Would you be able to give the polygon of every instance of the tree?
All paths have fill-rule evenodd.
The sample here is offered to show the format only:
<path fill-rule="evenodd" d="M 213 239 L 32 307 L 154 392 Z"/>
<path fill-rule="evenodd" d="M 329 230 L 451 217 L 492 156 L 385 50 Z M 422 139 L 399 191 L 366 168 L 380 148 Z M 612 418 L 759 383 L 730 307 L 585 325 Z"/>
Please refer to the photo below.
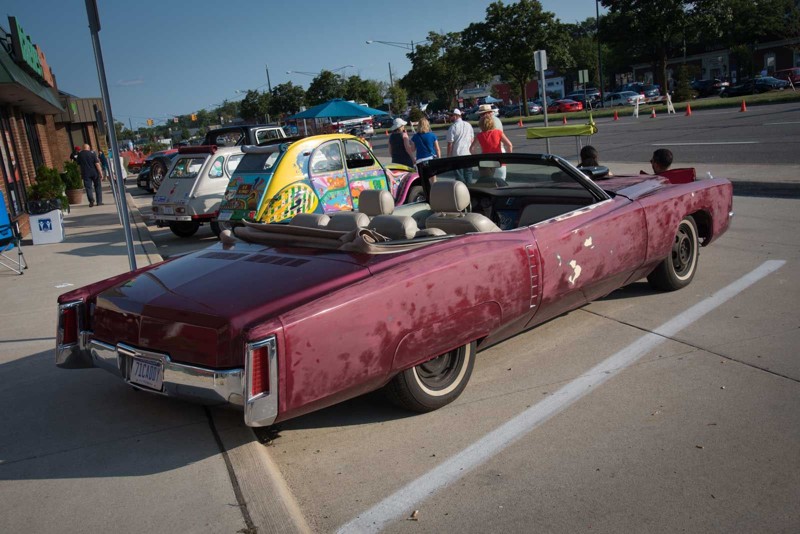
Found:
<path fill-rule="evenodd" d="M 406 91 L 397 84 L 389 88 L 386 94 L 391 101 L 391 108 L 395 113 L 400 114 L 404 113 L 408 105 Z"/>
<path fill-rule="evenodd" d="M 263 93 L 253 90 L 249 90 L 240 105 L 240 113 L 242 118 L 246 121 L 255 123 L 259 123 L 265 121 L 266 117 L 269 113 L 269 108 L 271 96 L 268 92 Z"/>
<path fill-rule="evenodd" d="M 290 81 L 274 87 L 272 93 L 269 106 L 269 113 L 276 117 L 297 113 L 305 103 L 306 94 L 302 87 L 293 85 Z"/>
<path fill-rule="evenodd" d="M 344 80 L 341 76 L 330 71 L 324 70 L 313 79 L 306 93 L 306 99 L 308 104 L 312 106 L 323 103 L 335 98 L 342 98 L 344 91 Z"/>
<path fill-rule="evenodd" d="M 602 4 L 610 9 L 603 31 L 603 41 L 616 43 L 621 49 L 627 49 L 629 58 L 641 58 L 652 62 L 656 67 L 656 83 L 667 88 L 666 60 L 671 56 L 682 50 L 685 38 L 691 40 L 701 20 L 706 22 L 710 19 L 700 9 L 694 10 L 704 0 L 661 0 L 657 2 L 645 2 L 641 0 L 602 0 Z M 713 33 L 713 29 L 707 29 L 708 33 Z"/>
<path fill-rule="evenodd" d="M 343 94 L 345 99 L 354 101 L 357 103 L 367 103 L 368 106 L 373 107 L 379 106 L 383 103 L 381 85 L 377 82 L 373 80 L 364 80 L 354 74 L 345 80 L 343 86 Z"/>
<path fill-rule="evenodd" d="M 543 10 L 541 3 L 537 0 L 521 0 L 517 3 L 505 5 L 502 1 L 495 1 L 487 7 L 485 21 L 480 23 L 473 23 L 464 31 L 465 41 L 473 43 L 483 59 L 485 68 L 517 86 L 524 100 L 528 98 L 526 87 L 527 82 L 535 78 L 534 51 L 543 49 L 547 51 L 548 64 L 569 65 L 573 63 L 569 51 L 569 35 L 565 26 L 556 21 L 554 14 Z"/>
<path fill-rule="evenodd" d="M 470 45 L 462 32 L 438 33 L 430 31 L 426 43 L 417 45 L 414 51 L 408 54 L 413 66 L 408 74 L 401 79 L 400 84 L 418 100 L 439 100 L 449 107 L 455 103 L 458 93 L 472 82 L 488 81 L 488 76 L 482 68 L 477 51 Z"/>

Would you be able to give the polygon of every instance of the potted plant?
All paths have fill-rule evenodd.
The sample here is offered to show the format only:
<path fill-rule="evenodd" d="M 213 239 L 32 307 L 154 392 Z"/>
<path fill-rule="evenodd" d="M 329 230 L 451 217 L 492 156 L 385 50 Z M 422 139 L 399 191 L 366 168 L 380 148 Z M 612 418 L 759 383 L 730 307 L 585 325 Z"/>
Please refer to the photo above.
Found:
<path fill-rule="evenodd" d="M 64 193 L 65 186 L 60 176 L 59 172 L 55 169 L 42 165 L 36 170 L 36 181 L 27 190 L 28 206 L 28 210 L 30 214 L 41 213 L 57 209 L 68 208 L 68 200 Z"/>
<path fill-rule="evenodd" d="M 84 186 L 78 164 L 73 161 L 66 161 L 64 164 L 64 171 L 62 174 L 62 178 L 66 188 L 66 194 L 69 204 L 72 205 L 82 204 L 84 199 Z"/>

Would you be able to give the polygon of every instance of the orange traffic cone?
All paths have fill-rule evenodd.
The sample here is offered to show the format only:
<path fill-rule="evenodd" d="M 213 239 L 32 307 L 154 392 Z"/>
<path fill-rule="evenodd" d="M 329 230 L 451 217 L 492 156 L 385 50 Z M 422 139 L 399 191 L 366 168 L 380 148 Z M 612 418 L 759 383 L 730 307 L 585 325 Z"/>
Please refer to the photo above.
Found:
<path fill-rule="evenodd" d="M 687 104 L 685 115 L 688 116 L 692 116 L 692 112 L 690 104 Z"/>
<path fill-rule="evenodd" d="M 652 109 L 651 113 L 650 118 L 656 118 L 656 113 L 655 109 Z"/>
<path fill-rule="evenodd" d="M 741 105 L 740 113 L 741 112 L 746 112 L 747 110 L 746 103 L 744 99 L 743 98 Z"/>
<path fill-rule="evenodd" d="M 566 125 L 567 123 L 567 119 L 566 115 L 562 117 L 562 124 Z"/>
<path fill-rule="evenodd" d="M 614 121 L 618 121 L 619 120 L 618 111 L 615 110 L 614 112 L 613 119 Z"/>
<path fill-rule="evenodd" d="M 518 127 L 524 127 L 523 122 L 521 117 L 518 122 Z"/>

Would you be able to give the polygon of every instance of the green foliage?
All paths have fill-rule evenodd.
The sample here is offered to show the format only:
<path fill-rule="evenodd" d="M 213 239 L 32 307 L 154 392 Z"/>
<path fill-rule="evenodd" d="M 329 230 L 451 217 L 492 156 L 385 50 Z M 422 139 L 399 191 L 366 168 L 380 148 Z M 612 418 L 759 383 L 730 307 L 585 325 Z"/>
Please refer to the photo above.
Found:
<path fill-rule="evenodd" d="M 683 102 L 691 100 L 693 93 L 691 88 L 688 69 L 686 65 L 682 65 L 678 70 L 677 84 L 675 88 L 673 100 L 676 102 Z"/>
<path fill-rule="evenodd" d="M 61 201 L 61 206 L 64 207 L 68 206 L 68 202 L 64 193 L 65 187 L 59 172 L 55 169 L 42 165 L 36 171 L 36 176 L 35 183 L 30 186 L 27 191 L 27 196 L 28 200 L 50 200 L 57 199 Z"/>
<path fill-rule="evenodd" d="M 548 65 L 568 65 L 573 62 L 569 49 L 570 37 L 566 26 L 557 21 L 553 13 L 544 11 L 539 0 L 521 0 L 513 4 L 505 4 L 501 1 L 494 2 L 487 7 L 485 22 L 471 24 L 464 32 L 466 42 L 470 42 L 484 62 L 483 66 L 489 72 L 500 75 L 504 79 L 519 87 L 519 92 L 527 100 L 526 83 L 536 77 L 534 54 L 536 50 L 543 49 L 547 51 Z"/>
<path fill-rule="evenodd" d="M 751 77 L 755 74 L 756 70 L 755 64 L 753 60 L 753 54 L 750 46 L 742 44 L 731 47 L 731 58 L 732 64 L 736 66 L 738 79 Z"/>
<path fill-rule="evenodd" d="M 268 115 L 271 96 L 269 92 L 260 93 L 257 91 L 249 90 L 240 105 L 240 116 L 246 121 L 254 123 L 261 123 L 266 121 L 266 116 Z"/>
<path fill-rule="evenodd" d="M 424 118 L 424 114 L 419 108 L 415 106 L 410 110 L 409 115 L 409 121 L 412 122 L 418 122 L 423 116 Z"/>
<path fill-rule="evenodd" d="M 344 80 L 341 76 L 330 71 L 324 70 L 313 79 L 306 93 L 306 100 L 310 106 L 321 104 L 335 98 L 342 98 L 344 94 Z"/>
<path fill-rule="evenodd" d="M 293 85 L 290 81 L 279 85 L 273 88 L 269 109 L 271 116 L 278 117 L 293 114 L 299 111 L 306 101 L 306 93 L 302 87 Z"/>
<path fill-rule="evenodd" d="M 391 107 L 392 111 L 396 114 L 402 114 L 406 109 L 408 105 L 407 91 L 398 85 L 389 88 L 386 96 L 392 100 Z"/>
<path fill-rule="evenodd" d="M 64 162 L 64 182 L 67 190 L 83 189 L 83 181 L 80 172 L 79 165 L 74 161 L 70 160 Z"/>
<path fill-rule="evenodd" d="M 416 101 L 429 101 L 434 100 L 446 102 L 445 107 L 454 106 L 458 93 L 472 83 L 482 83 L 489 80 L 491 72 L 484 69 L 480 58 L 480 54 L 463 32 L 438 33 L 430 32 L 425 43 L 417 45 L 414 51 L 407 55 L 412 63 L 412 70 L 400 80 L 401 84 Z"/>
<path fill-rule="evenodd" d="M 364 80 L 359 77 L 354 75 L 346 79 L 343 86 L 344 98 L 348 100 L 352 100 L 358 103 L 367 103 L 368 106 L 376 108 L 383 103 L 381 85 L 377 82 L 373 80 Z"/>

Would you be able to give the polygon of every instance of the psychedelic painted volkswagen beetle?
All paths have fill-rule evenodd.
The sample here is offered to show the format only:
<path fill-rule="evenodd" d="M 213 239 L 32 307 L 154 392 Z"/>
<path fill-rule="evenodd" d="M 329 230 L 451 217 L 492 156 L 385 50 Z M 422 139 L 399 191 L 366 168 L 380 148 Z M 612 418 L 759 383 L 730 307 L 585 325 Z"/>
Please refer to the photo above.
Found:
<path fill-rule="evenodd" d="M 244 156 L 230 179 L 221 204 L 217 220 L 221 226 L 231 226 L 243 220 L 271 223 L 287 221 L 299 213 L 326 213 L 357 210 L 360 192 L 369 189 L 384 189 L 390 191 L 397 205 L 422 199 L 422 188 L 419 176 L 413 168 L 393 165 L 384 167 L 364 142 L 357 137 L 345 134 L 331 134 L 299 138 L 272 140 L 259 146 L 243 146 Z"/>

